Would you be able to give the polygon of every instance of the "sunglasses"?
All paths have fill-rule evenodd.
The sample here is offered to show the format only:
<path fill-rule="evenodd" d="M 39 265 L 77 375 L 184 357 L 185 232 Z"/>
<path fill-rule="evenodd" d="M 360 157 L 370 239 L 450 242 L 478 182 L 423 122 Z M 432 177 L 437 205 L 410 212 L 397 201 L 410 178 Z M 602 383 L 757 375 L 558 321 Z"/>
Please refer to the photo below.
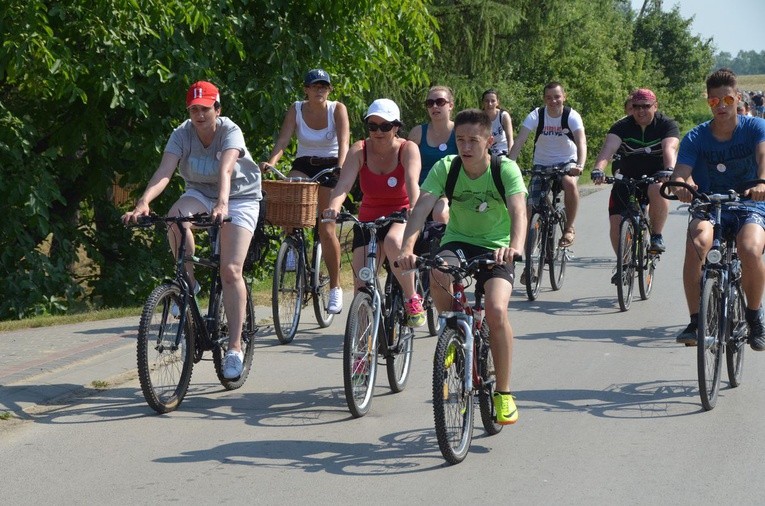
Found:
<path fill-rule="evenodd" d="M 446 99 L 442 98 L 437 98 L 439 99 L 428 99 L 424 101 L 426 108 L 430 108 L 434 106 L 442 107 L 448 103 L 450 102 Z"/>
<path fill-rule="evenodd" d="M 731 107 L 735 103 L 736 97 L 729 95 L 727 95 L 721 98 L 717 97 L 711 97 L 707 100 L 710 107 L 713 108 L 717 107 L 721 101 L 727 107 Z"/>
<path fill-rule="evenodd" d="M 655 104 L 651 103 L 653 104 L 632 104 L 632 108 L 638 110 L 642 110 L 640 109 L 646 110 L 650 109 Z"/>
<path fill-rule="evenodd" d="M 393 123 L 387 122 L 379 124 L 377 123 L 367 122 L 366 126 L 370 132 L 375 132 L 379 130 L 382 132 L 387 132 L 391 131 L 394 126 L 397 126 Z"/>

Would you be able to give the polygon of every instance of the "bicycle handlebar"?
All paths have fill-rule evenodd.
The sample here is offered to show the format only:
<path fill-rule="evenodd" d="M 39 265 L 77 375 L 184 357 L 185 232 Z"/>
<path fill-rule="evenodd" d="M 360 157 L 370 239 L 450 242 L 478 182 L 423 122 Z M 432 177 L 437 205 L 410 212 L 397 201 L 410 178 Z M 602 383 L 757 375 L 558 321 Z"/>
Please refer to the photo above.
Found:
<path fill-rule="evenodd" d="M 530 174 L 533 175 L 545 176 L 562 175 L 569 175 L 569 170 L 576 167 L 576 162 L 567 162 L 569 163 L 546 166 L 536 165 L 530 169 L 525 169 L 521 172 L 526 175 Z"/>
<path fill-rule="evenodd" d="M 335 166 L 323 169 L 314 176 L 309 178 L 307 177 L 288 177 L 274 166 L 266 164 L 267 170 L 274 173 L 278 179 L 290 182 L 316 182 L 325 176 L 339 171 L 342 168 L 339 166 Z"/>
<path fill-rule="evenodd" d="M 655 177 L 651 176 L 643 176 L 640 178 L 630 178 L 625 176 L 618 174 L 614 176 L 605 176 L 604 181 L 608 184 L 623 184 L 628 185 L 641 186 L 648 185 L 661 182 L 660 178 Z"/>
<path fill-rule="evenodd" d="M 734 202 L 739 200 L 747 190 L 761 184 L 765 184 L 765 179 L 756 179 L 742 183 L 736 190 L 732 189 L 723 194 L 719 193 L 713 193 L 709 194 L 697 191 L 695 187 L 683 181 L 668 181 L 663 183 L 660 189 L 660 195 L 667 200 L 679 200 L 676 195 L 668 193 L 670 187 L 680 187 L 685 189 L 690 192 L 695 200 L 706 202 Z"/>
<path fill-rule="evenodd" d="M 322 219 L 322 222 L 328 222 L 335 221 L 338 223 L 348 222 L 350 221 L 363 228 L 375 229 L 384 227 L 390 223 L 407 223 L 407 211 L 403 209 L 393 213 L 388 216 L 381 217 L 369 222 L 362 222 L 357 217 L 350 213 L 344 212 L 338 213 L 338 214 L 335 220 L 329 219 Z"/>
<path fill-rule="evenodd" d="M 152 212 L 151 214 L 137 217 L 137 223 L 129 223 L 125 226 L 132 227 L 139 227 L 146 228 L 159 223 L 190 223 L 194 226 L 202 228 L 219 226 L 222 222 L 229 222 L 233 219 L 229 216 L 220 221 L 212 221 L 208 213 L 198 213 L 187 216 L 160 216 Z"/>

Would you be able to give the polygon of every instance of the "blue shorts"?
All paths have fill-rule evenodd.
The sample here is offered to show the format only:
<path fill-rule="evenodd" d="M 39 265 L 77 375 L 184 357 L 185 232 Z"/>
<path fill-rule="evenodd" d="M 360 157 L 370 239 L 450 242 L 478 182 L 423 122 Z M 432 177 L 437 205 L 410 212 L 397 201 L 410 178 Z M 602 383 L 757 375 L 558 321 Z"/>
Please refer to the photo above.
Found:
<path fill-rule="evenodd" d="M 748 201 L 739 205 L 724 207 L 721 213 L 721 223 L 724 237 L 735 237 L 743 226 L 751 223 L 756 224 L 765 229 L 765 203 L 760 202 L 758 203 Z M 716 224 L 716 217 L 705 213 L 695 213 L 693 218 L 696 218 L 710 221 L 713 225 Z"/>

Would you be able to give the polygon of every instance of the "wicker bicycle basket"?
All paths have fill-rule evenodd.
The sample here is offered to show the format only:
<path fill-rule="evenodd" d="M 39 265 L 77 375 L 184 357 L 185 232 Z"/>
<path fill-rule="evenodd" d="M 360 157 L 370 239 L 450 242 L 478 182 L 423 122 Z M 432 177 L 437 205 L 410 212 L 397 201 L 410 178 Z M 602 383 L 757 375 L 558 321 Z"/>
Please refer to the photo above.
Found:
<path fill-rule="evenodd" d="M 317 201 L 319 184 L 310 182 L 297 182 L 270 180 L 262 180 L 262 186 L 267 195 L 267 203 L 266 220 L 273 225 L 288 228 L 296 228 L 313 227 L 316 221 Z"/>

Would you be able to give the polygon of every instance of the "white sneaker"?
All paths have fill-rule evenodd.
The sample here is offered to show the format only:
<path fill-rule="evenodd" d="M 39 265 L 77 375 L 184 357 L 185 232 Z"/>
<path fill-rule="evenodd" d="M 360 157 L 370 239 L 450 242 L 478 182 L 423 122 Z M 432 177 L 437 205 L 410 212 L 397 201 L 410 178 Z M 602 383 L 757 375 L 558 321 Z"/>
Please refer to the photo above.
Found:
<path fill-rule="evenodd" d="M 171 313 L 172 316 L 177 319 L 180 317 L 180 310 L 176 303 L 174 302 L 173 302 L 170 309 Z M 197 282 L 194 289 L 194 295 L 197 295 L 201 291 L 201 287 L 199 283 Z"/>
<path fill-rule="evenodd" d="M 327 312 L 331 314 L 337 314 L 341 313 L 343 304 L 343 293 L 342 288 L 338 287 L 330 289 L 329 295 L 329 299 L 328 303 Z"/>
<path fill-rule="evenodd" d="M 241 351 L 237 352 L 238 351 L 229 350 L 224 357 L 223 368 L 223 374 L 224 378 L 232 380 L 240 377 L 243 369 L 243 361 L 244 355 Z"/>
<path fill-rule="evenodd" d="M 295 250 L 293 249 L 289 249 L 287 253 L 285 269 L 287 271 L 295 271 L 296 269 L 296 259 Z"/>

